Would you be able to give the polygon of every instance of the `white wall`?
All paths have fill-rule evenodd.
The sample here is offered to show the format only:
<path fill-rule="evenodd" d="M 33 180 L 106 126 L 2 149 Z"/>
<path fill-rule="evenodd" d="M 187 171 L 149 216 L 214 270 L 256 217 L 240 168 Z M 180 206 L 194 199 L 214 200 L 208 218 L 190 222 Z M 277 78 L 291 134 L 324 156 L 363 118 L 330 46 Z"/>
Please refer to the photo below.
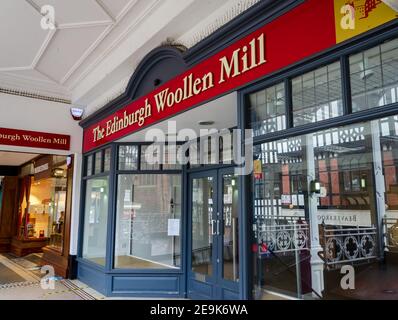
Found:
<path fill-rule="evenodd" d="M 14 151 L 44 154 L 71 155 L 73 154 L 75 159 L 73 184 L 72 207 L 71 236 L 70 254 L 76 254 L 77 248 L 78 227 L 79 215 L 80 192 L 81 164 L 82 158 L 81 156 L 83 131 L 78 122 L 73 120 L 70 114 L 70 105 L 48 101 L 0 93 L 0 127 L 15 129 L 36 131 L 60 134 L 70 135 L 71 139 L 70 151 L 68 151 L 34 148 L 25 147 L 0 145 L 0 151 Z"/>
<path fill-rule="evenodd" d="M 82 147 L 82 140 L 83 132 L 77 121 L 73 120 L 70 114 L 70 105 L 48 101 L 0 93 L 0 127 L 53 133 L 71 135 L 71 148 L 70 152 L 66 152 L 42 149 L 22 148 L 28 152 L 33 152 L 59 154 L 81 153 Z M 1 145 L 0 150 L 7 150 L 16 151 L 15 148 Z M 21 146 L 16 149 L 21 152 Z"/>

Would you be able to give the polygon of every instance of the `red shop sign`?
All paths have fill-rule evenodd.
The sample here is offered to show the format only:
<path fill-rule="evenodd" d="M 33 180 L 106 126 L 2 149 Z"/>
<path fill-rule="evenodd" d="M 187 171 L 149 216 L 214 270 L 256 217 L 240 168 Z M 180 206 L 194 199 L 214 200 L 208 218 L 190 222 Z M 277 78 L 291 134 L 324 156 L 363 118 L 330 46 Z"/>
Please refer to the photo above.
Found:
<path fill-rule="evenodd" d="M 61 150 L 70 150 L 70 135 L 65 135 L 49 133 L 21 130 L 5 128 L 0 128 L 0 145 L 8 145 L 28 147 Z"/>
<path fill-rule="evenodd" d="M 106 118 L 84 130 L 84 138 L 83 151 L 86 152 L 177 114 L 243 86 L 255 80 L 331 47 L 336 44 L 334 8 L 333 0 L 307 0 L 292 10 L 273 20 L 261 28 L 243 38 L 216 54 L 166 83 L 147 95 L 132 102 Z"/>

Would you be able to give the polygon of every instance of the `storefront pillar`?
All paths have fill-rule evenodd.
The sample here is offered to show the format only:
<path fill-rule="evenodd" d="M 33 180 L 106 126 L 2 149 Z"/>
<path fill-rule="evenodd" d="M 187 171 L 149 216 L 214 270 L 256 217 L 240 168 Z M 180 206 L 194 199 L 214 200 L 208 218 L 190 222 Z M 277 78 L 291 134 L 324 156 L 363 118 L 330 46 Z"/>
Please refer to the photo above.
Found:
<path fill-rule="evenodd" d="M 315 160 L 313 141 L 313 136 L 310 134 L 303 139 L 305 142 L 306 155 L 307 177 L 308 203 L 308 217 L 310 225 L 311 263 L 311 285 L 313 290 L 317 292 L 319 296 L 322 296 L 322 292 L 324 289 L 324 279 L 323 275 L 324 267 L 324 263 L 318 253 L 322 252 L 323 250 L 320 244 L 319 237 L 319 231 L 317 215 L 317 197 L 315 193 L 311 192 L 311 181 L 316 180 Z M 312 296 L 316 297 L 317 296 L 314 292 Z"/>
<path fill-rule="evenodd" d="M 386 212 L 385 189 L 385 180 L 383 172 L 383 165 L 381 145 L 380 136 L 380 121 L 376 120 L 372 120 L 370 124 L 371 133 L 373 158 L 374 184 L 376 200 L 376 217 L 377 230 L 383 230 L 384 219 Z M 379 256 L 383 258 L 384 245 L 385 241 L 383 235 L 380 235 L 379 240 Z"/>

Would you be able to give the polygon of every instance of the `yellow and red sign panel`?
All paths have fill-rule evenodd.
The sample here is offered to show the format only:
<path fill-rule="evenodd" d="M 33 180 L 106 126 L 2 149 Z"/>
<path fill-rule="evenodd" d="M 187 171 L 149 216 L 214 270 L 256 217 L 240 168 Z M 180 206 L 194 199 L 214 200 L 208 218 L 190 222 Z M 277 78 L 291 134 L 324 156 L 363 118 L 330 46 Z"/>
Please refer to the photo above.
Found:
<path fill-rule="evenodd" d="M 394 0 L 334 0 L 335 23 L 336 31 L 336 42 L 339 43 L 368 31 L 388 22 L 398 18 L 398 1 Z"/>

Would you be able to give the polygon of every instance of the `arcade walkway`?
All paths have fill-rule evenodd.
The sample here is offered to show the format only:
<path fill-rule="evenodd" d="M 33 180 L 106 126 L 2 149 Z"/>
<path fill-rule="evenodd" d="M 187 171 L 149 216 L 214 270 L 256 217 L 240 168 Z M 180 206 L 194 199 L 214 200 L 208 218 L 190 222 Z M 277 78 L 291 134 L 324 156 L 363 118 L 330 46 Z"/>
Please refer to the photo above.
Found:
<path fill-rule="evenodd" d="M 38 263 L 40 259 L 39 254 L 32 254 L 22 258 L 18 258 L 7 254 L 0 254 L 0 300 L 87 300 L 97 300 L 104 299 L 104 297 L 86 285 L 78 281 L 59 278 L 55 278 L 55 289 L 42 289 L 40 282 L 42 275 Z"/>

